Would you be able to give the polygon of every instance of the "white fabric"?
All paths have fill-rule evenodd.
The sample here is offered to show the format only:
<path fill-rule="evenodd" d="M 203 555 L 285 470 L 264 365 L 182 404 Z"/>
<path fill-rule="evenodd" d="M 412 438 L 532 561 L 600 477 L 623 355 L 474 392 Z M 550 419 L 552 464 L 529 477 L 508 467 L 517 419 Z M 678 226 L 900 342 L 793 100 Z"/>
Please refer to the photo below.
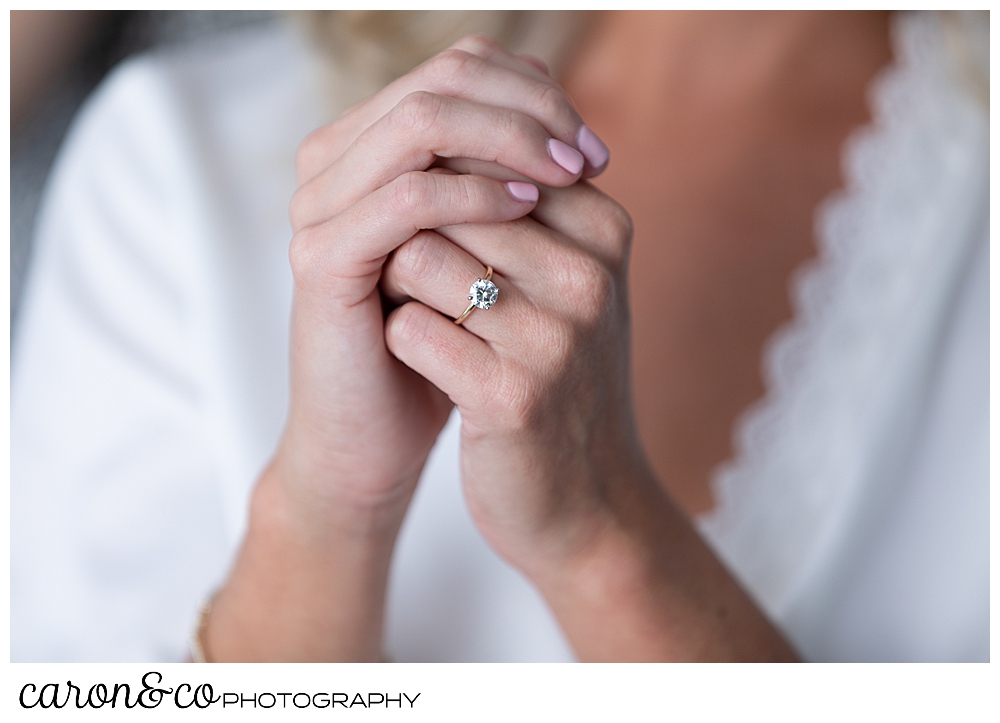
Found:
<path fill-rule="evenodd" d="M 912 13 L 894 17 L 895 64 L 874 82 L 872 97 L 874 122 L 851 139 L 845 157 L 846 190 L 822 209 L 817 223 L 820 257 L 794 283 L 795 321 L 776 335 L 764 359 L 770 394 L 738 426 L 736 458 L 715 477 L 719 507 L 702 521 L 702 531 L 764 607 L 809 658 L 829 660 L 988 659 L 989 608 L 989 430 L 988 120 L 986 111 L 963 86 L 937 14 Z"/>
<path fill-rule="evenodd" d="M 279 438 L 287 401 L 287 328 L 292 286 L 287 261 L 287 203 L 294 189 L 293 152 L 303 136 L 340 108 L 323 108 L 327 80 L 302 35 L 284 25 L 190 50 L 140 57 L 117 69 L 82 111 L 55 167 L 42 211 L 13 362 L 11 423 L 11 655 L 13 660 L 182 660 L 198 602 L 224 578 L 243 531 L 249 491 Z M 723 504 L 702 526 L 714 545 L 800 648 L 813 659 L 980 659 L 988 657 L 988 321 L 986 116 L 947 83 L 935 21 L 917 17 L 901 25 L 901 65 L 875 88 L 880 120 L 850 150 L 851 188 L 821 216 L 821 262 L 798 283 L 799 320 L 769 352 L 770 397 L 742 426 L 741 454 L 718 481 Z M 572 660 L 571 651 L 536 590 L 488 548 L 468 518 L 459 489 L 456 415 L 433 452 L 401 534 L 390 578 L 386 651 L 395 660 Z"/>
<path fill-rule="evenodd" d="M 287 405 L 287 328 L 293 290 L 286 252 L 291 237 L 286 208 L 295 188 L 294 152 L 302 138 L 340 108 L 322 108 L 326 78 L 294 26 L 283 26 L 195 50 L 144 57 L 124 64 L 103 84 L 77 120 L 52 176 L 38 227 L 35 259 L 12 363 L 12 465 L 11 647 L 13 660 L 182 660 L 199 601 L 221 582 L 242 535 L 250 489 L 277 444 Z M 432 457 L 402 532 L 390 585 L 387 652 L 393 660 L 572 660 L 572 654 L 538 593 L 486 546 L 464 511 L 459 490 L 456 428 L 454 420 Z"/>

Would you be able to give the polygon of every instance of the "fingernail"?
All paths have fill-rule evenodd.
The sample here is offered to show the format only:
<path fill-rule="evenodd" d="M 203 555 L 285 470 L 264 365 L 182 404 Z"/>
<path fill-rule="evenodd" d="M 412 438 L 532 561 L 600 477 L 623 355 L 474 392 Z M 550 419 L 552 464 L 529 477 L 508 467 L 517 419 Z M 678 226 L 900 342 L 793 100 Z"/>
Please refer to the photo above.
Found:
<path fill-rule="evenodd" d="M 548 149 L 553 160 L 571 174 L 577 174 L 583 169 L 584 163 L 584 158 L 582 154 L 568 145 L 554 138 L 550 138 L 548 142 Z"/>
<path fill-rule="evenodd" d="M 577 138 L 577 144 L 580 150 L 593 168 L 601 168 L 606 164 L 610 156 L 610 152 L 608 148 L 593 131 L 592 131 L 585 125 L 580 128 Z"/>
<path fill-rule="evenodd" d="M 519 201 L 526 202 L 534 202 L 538 200 L 539 196 L 539 190 L 535 185 L 528 183 L 514 181 L 505 184 L 510 194 Z"/>

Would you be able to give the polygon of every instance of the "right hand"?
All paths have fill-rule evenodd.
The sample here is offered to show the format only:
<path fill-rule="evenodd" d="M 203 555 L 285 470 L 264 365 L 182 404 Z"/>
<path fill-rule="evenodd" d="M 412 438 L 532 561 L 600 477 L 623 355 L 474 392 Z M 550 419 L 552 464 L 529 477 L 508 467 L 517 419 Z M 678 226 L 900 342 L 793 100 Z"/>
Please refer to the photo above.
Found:
<path fill-rule="evenodd" d="M 515 57 L 484 38 L 471 37 L 459 42 L 473 53 L 456 47 L 443 52 L 305 140 L 298 155 L 299 179 L 305 179 L 291 203 L 294 236 L 289 254 L 296 286 L 291 331 L 291 403 L 287 425 L 274 464 L 290 498 L 311 514 L 342 511 L 337 523 L 391 525 L 400 521 L 423 465 L 450 411 L 451 402 L 431 384 L 398 361 L 385 347 L 383 309 L 378 284 L 386 256 L 420 230 L 468 222 L 505 222 L 532 211 L 537 192 L 523 183 L 506 184 L 483 175 L 447 175 L 427 171 L 433 165 L 459 158 L 501 165 L 516 175 L 550 186 L 566 186 L 604 169 L 606 152 L 596 168 L 574 149 L 584 124 L 557 84 L 531 62 Z"/>
<path fill-rule="evenodd" d="M 291 399 L 287 422 L 276 455 L 254 491 L 247 534 L 230 577 L 217 596 L 205 627 L 206 656 L 214 660 L 375 660 L 379 656 L 385 589 L 392 547 L 421 470 L 452 406 L 446 396 L 388 352 L 384 337 L 384 310 L 379 284 L 386 257 L 421 230 L 466 223 L 502 223 L 522 217 L 534 209 L 538 191 L 525 180 L 562 188 L 603 170 L 608 152 L 585 128 L 560 88 L 536 65 L 507 53 L 489 40 L 471 37 L 431 60 L 303 141 L 297 161 L 300 184 L 290 207 L 294 235 L 289 253 L 296 287 L 291 326 Z M 461 176 L 438 167 L 451 160 L 473 165 L 474 171 Z M 578 140 L 597 162 L 588 164 L 572 146 Z"/>

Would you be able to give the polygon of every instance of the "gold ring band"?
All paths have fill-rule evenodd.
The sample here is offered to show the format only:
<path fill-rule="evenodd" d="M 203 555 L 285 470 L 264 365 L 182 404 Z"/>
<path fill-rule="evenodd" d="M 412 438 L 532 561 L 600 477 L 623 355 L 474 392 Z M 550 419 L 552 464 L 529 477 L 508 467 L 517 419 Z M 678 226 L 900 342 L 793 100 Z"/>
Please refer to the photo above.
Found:
<path fill-rule="evenodd" d="M 470 303 L 463 313 L 453 321 L 457 325 L 461 325 L 473 311 L 478 306 L 471 292 L 469 295 Z M 476 283 L 485 282 L 490 282 L 493 271 L 492 266 L 488 265 L 485 277 L 478 279 Z M 472 288 L 475 289 L 475 283 Z"/>

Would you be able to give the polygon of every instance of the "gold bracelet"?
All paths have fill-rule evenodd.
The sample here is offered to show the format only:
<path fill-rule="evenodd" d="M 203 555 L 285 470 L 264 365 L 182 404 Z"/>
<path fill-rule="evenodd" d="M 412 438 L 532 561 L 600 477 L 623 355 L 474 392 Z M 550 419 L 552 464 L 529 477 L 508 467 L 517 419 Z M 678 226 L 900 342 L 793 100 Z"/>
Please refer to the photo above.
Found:
<path fill-rule="evenodd" d="M 200 606 L 195 629 L 190 640 L 190 654 L 191 662 L 196 663 L 207 663 L 211 662 L 206 655 L 203 641 L 209 615 L 211 611 L 215 595 L 213 594 L 207 598 Z M 383 652 L 381 656 L 381 662 L 385 663 L 389 663 L 393 662 L 391 658 Z"/>
<path fill-rule="evenodd" d="M 192 662 L 197 663 L 206 663 L 210 662 L 206 656 L 203 637 L 214 597 L 213 594 L 203 602 L 200 607 L 195 629 L 190 640 L 190 654 Z"/>

